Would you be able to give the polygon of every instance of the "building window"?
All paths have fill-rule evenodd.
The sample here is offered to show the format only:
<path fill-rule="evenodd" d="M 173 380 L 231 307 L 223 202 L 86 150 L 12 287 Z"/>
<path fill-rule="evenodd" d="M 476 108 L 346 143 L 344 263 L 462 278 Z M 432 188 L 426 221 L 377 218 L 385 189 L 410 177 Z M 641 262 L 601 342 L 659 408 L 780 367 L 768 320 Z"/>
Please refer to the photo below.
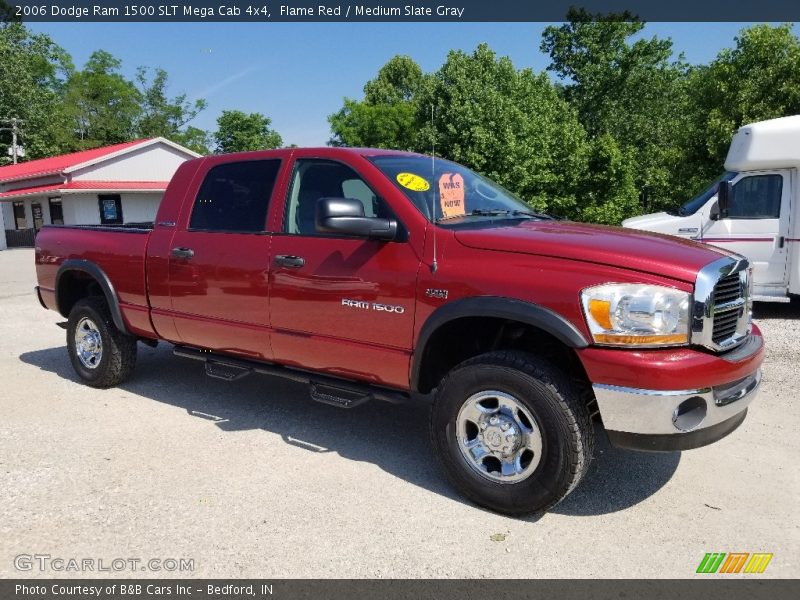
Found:
<path fill-rule="evenodd" d="M 99 204 L 101 224 L 105 225 L 122 224 L 123 220 L 121 198 L 119 194 L 107 194 L 105 195 L 99 195 Z"/>
<path fill-rule="evenodd" d="M 57 225 L 64 225 L 63 213 L 63 209 L 62 202 L 60 198 L 49 198 L 50 219 L 52 224 Z"/>
<path fill-rule="evenodd" d="M 27 229 L 27 221 L 25 211 L 25 207 L 24 202 L 20 201 L 14 201 L 13 204 L 13 209 L 16 228 L 18 230 Z"/>

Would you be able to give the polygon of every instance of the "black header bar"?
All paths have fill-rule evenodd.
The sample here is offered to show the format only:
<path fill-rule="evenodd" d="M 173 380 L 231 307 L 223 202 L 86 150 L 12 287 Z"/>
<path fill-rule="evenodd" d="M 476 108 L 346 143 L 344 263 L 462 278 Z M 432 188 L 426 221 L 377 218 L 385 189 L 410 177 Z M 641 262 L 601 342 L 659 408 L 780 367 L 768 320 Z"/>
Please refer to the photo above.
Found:
<path fill-rule="evenodd" d="M 779 22 L 800 20 L 800 0 L 760 0 L 756 2 L 737 0 L 423 0 L 323 1 L 311 2 L 304 0 L 194 0 L 181 2 L 173 0 L 0 0 L 0 12 L 5 12 L 9 18 L 25 21 L 64 22 L 353 22 L 543 22 L 564 21 L 570 7 L 582 8 L 593 14 L 621 13 L 627 11 L 646 21 L 706 21 L 717 22 L 766 21 Z"/>

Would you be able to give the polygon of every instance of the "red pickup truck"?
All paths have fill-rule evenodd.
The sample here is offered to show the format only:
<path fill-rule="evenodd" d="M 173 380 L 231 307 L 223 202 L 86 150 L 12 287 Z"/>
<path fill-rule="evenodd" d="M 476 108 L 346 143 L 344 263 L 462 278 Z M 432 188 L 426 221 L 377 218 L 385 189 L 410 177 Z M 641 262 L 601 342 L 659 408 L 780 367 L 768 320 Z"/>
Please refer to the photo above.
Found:
<path fill-rule="evenodd" d="M 637 450 L 676 451 L 709 444 L 736 430 L 758 388 L 764 349 L 761 333 L 751 320 L 750 269 L 745 258 L 695 243 L 643 232 L 555 220 L 535 212 L 508 191 L 461 165 L 420 155 L 385 150 L 326 148 L 278 150 L 205 157 L 183 163 L 171 181 L 153 224 L 126 226 L 47 226 L 36 237 L 37 293 L 42 305 L 67 317 L 67 349 L 74 369 L 90 386 L 105 387 L 122 383 L 134 371 L 137 343 L 170 342 L 178 355 L 202 361 L 209 376 L 232 380 L 256 372 L 307 382 L 312 399 L 348 409 L 370 399 L 394 402 L 431 398 L 431 440 L 445 472 L 457 489 L 476 503 L 511 515 L 548 509 L 574 489 L 591 464 L 594 430 L 591 419 L 598 415 L 612 444 Z"/>

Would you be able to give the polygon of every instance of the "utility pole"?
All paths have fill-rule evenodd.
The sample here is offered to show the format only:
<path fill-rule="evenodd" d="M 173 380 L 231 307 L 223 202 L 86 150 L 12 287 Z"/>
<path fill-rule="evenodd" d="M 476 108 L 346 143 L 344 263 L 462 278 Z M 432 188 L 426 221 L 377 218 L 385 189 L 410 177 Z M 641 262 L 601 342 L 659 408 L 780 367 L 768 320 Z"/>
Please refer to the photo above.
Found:
<path fill-rule="evenodd" d="M 19 126 L 23 124 L 26 121 L 15 118 L 11 118 L 9 119 L 0 119 L 0 122 L 11 125 L 6 127 L 0 127 L 0 131 L 11 131 L 12 135 L 12 143 L 11 147 L 12 151 L 12 158 L 13 164 L 17 164 L 18 158 L 18 140 Z"/>

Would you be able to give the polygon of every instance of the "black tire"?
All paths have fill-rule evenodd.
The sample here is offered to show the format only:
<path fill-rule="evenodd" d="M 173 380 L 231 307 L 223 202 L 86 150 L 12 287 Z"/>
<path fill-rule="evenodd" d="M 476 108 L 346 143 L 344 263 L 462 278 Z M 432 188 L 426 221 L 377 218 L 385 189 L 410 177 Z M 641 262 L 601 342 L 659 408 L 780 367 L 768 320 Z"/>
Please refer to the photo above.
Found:
<path fill-rule="evenodd" d="M 519 352 L 502 351 L 481 355 L 460 364 L 444 378 L 437 391 L 431 413 L 431 438 L 433 447 L 448 478 L 456 489 L 477 504 L 500 513 L 515 515 L 546 511 L 566 497 L 578 484 L 588 469 L 593 453 L 594 433 L 586 403 L 585 389 L 558 369 L 536 356 Z M 487 390 L 493 390 L 510 395 L 532 415 L 541 434 L 541 451 L 538 463 L 531 462 L 531 474 L 521 481 L 501 482 L 488 479 L 469 464 L 462 454 L 456 434 L 456 420 L 462 406 L 474 395 Z"/>
<path fill-rule="evenodd" d="M 73 368 L 88 385 L 99 388 L 108 388 L 119 384 L 128 379 L 135 368 L 137 353 L 137 338 L 121 333 L 115 326 L 105 299 L 100 297 L 87 297 L 76 302 L 69 315 L 66 338 L 68 351 Z M 91 320 L 99 333 L 102 346 L 102 352 L 96 366 L 87 367 L 78 355 L 76 344 L 76 329 L 84 318 Z"/>

